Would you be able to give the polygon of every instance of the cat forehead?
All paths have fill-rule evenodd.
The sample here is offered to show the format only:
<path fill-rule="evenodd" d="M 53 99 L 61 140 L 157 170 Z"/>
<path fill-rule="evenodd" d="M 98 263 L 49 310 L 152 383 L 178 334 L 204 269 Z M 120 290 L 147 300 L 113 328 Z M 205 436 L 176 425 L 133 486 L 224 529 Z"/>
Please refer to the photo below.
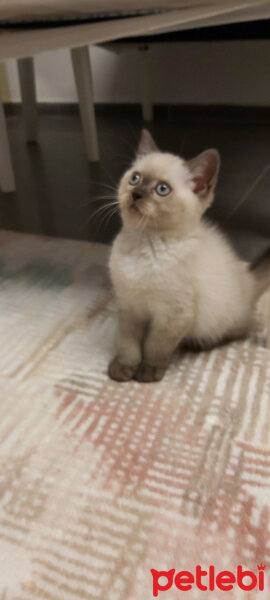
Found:
<path fill-rule="evenodd" d="M 167 178 L 187 179 L 188 171 L 187 167 L 182 159 L 177 156 L 167 153 L 151 153 L 137 159 L 133 165 L 133 169 L 136 169 L 150 178 L 169 179 Z"/>

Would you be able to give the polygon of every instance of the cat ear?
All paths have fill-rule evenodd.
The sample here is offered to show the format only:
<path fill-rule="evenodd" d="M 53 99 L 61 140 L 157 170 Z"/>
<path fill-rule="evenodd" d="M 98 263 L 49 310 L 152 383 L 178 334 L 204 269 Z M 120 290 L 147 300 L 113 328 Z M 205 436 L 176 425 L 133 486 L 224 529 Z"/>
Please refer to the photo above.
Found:
<path fill-rule="evenodd" d="M 159 150 L 154 141 L 149 131 L 145 129 L 143 129 L 141 133 L 137 151 L 137 156 L 142 156 L 155 152 L 159 152 Z"/>
<path fill-rule="evenodd" d="M 201 153 L 197 156 L 187 162 L 187 164 L 192 176 L 192 180 L 194 183 L 193 192 L 203 199 L 207 198 L 208 194 L 214 189 L 217 181 L 220 164 L 220 156 L 217 150 L 213 149 L 209 149 Z"/>

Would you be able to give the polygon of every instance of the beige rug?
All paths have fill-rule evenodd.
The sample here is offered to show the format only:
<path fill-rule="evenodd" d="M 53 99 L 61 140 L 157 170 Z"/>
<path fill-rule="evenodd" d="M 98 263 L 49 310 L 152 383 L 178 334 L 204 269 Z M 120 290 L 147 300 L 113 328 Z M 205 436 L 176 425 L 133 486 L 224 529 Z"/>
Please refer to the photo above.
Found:
<path fill-rule="evenodd" d="M 262 299 L 258 319 L 258 332 L 252 339 L 231 344 L 207 353 L 177 355 L 164 380 L 156 384 L 118 383 L 109 380 L 106 373 L 107 364 L 113 352 L 115 314 L 106 268 L 108 249 L 100 245 L 14 234 L 2 232 L 0 236 L 0 328 L 1 351 L 0 366 L 0 451 L 1 465 L 0 488 L 0 600 L 150 600 L 153 596 L 153 578 L 150 569 L 195 572 L 196 564 L 206 569 L 213 564 L 217 572 L 223 569 L 236 573 L 237 564 L 259 576 L 257 565 L 265 565 L 265 590 L 242 591 L 235 583 L 232 591 L 208 590 L 202 592 L 194 582 L 190 591 L 180 591 L 173 580 L 169 591 L 158 591 L 158 597 L 170 600 L 186 597 L 192 599 L 246 598 L 269 600 L 270 540 L 269 531 L 270 479 L 270 352 L 263 347 L 263 323 L 268 297 Z M 157 580 L 159 587 L 169 582 L 168 576 Z"/>

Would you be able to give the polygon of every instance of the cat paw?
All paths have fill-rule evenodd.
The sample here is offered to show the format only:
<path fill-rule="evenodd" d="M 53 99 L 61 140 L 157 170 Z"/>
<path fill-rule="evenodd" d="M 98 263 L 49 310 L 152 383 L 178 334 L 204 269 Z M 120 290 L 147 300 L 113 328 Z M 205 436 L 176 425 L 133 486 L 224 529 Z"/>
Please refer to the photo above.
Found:
<path fill-rule="evenodd" d="M 159 366 L 153 366 L 149 364 L 145 363 L 141 363 L 135 373 L 134 378 L 138 381 L 147 383 L 160 381 L 163 377 L 166 371 L 166 368 Z"/>
<path fill-rule="evenodd" d="M 108 373 L 110 377 L 114 380 L 123 382 L 124 381 L 128 381 L 132 379 L 136 370 L 136 367 L 128 365 L 126 365 L 120 362 L 119 361 L 117 357 L 115 357 L 111 362 L 109 366 Z"/>

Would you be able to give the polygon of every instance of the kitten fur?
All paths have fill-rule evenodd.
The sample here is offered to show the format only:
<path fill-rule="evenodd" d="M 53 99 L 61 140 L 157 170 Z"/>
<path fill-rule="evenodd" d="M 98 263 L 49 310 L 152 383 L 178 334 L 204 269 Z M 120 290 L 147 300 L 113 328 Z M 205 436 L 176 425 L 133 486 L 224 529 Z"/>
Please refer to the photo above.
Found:
<path fill-rule="evenodd" d="M 109 367 L 109 376 L 119 381 L 126 381 L 132 378 L 147 382 L 160 380 L 165 372 L 172 354 L 179 344 L 192 343 L 203 348 L 245 335 L 250 328 L 255 300 L 255 277 L 247 264 L 238 258 L 225 236 L 214 226 L 207 223 L 202 216 L 212 202 L 220 164 L 219 153 L 215 150 L 208 150 L 189 161 L 158 150 L 149 132 L 143 129 L 136 159 L 132 166 L 121 179 L 118 190 L 118 199 L 123 226 L 113 244 L 110 259 L 110 273 L 118 306 L 118 328 L 116 344 L 116 355 Z M 159 195 L 165 191 L 168 195 Z"/>

